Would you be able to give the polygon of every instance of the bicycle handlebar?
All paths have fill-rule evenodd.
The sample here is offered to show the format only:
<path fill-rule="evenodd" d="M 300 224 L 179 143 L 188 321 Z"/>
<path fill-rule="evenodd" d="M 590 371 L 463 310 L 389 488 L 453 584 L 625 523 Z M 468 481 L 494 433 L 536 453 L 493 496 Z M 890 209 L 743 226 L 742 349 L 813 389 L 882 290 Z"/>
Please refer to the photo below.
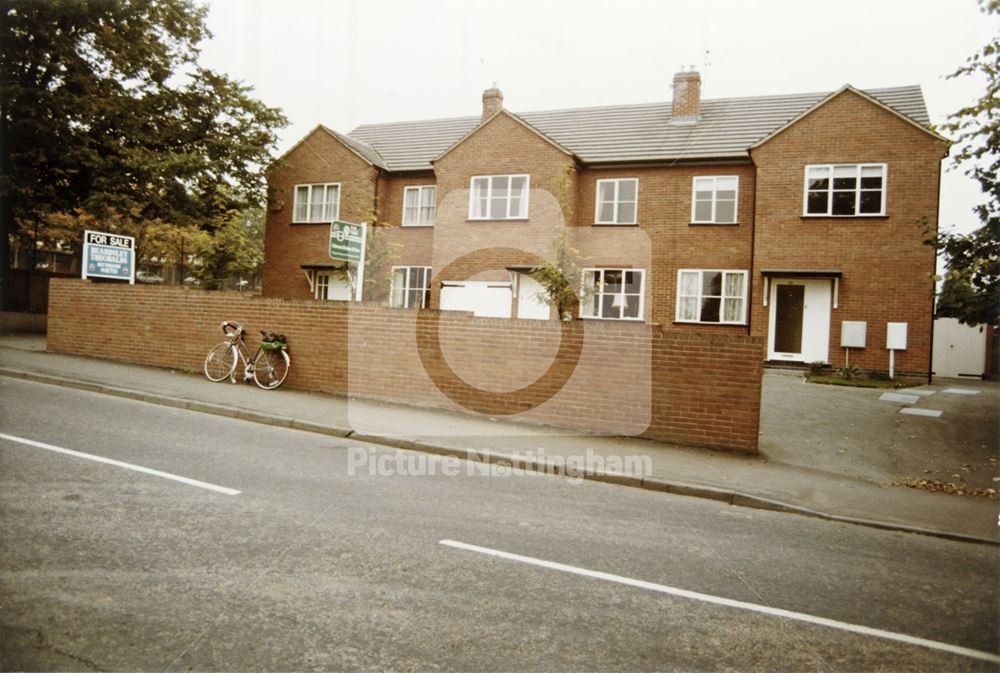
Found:
<path fill-rule="evenodd" d="M 231 321 L 223 321 L 221 324 L 222 331 L 227 336 L 241 336 L 245 329 L 238 323 Z"/>

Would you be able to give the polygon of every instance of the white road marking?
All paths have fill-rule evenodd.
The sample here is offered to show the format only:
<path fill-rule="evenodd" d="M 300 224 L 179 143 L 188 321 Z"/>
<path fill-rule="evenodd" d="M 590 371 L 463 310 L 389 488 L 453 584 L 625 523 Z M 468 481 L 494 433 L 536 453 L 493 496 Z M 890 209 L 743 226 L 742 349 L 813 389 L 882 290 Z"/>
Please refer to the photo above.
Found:
<path fill-rule="evenodd" d="M 904 414 L 938 418 L 944 413 L 940 410 L 907 407 L 899 409 L 899 412 Z"/>
<path fill-rule="evenodd" d="M 535 558 L 450 540 L 441 540 L 440 544 L 450 547 L 592 578 L 727 607 L 736 608 L 837 629 L 863 635 L 886 639 L 1000 664 L 1000 655 L 908 635 L 777 608 L 695 592 L 669 586 Z"/>
<path fill-rule="evenodd" d="M 64 454 L 139 472 L 175 481 L 228 495 L 238 495 L 241 491 L 233 489 L 161 471 L 112 459 L 60 447 L 28 439 L 0 433 L 0 439 Z"/>
<path fill-rule="evenodd" d="M 915 395 L 899 394 L 901 393 L 884 392 L 879 398 L 879 400 L 909 404 L 913 404 L 919 401 L 920 397 Z"/>
<path fill-rule="evenodd" d="M 979 390 L 964 388 L 958 388 L 952 387 L 944 390 L 941 392 L 960 395 L 976 395 L 980 393 Z"/>

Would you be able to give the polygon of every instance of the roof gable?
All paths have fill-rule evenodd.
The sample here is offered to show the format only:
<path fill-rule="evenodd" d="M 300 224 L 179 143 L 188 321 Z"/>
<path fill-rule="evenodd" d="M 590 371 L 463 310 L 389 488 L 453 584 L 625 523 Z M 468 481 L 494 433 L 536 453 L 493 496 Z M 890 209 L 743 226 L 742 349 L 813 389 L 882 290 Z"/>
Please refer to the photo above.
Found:
<path fill-rule="evenodd" d="M 478 132 L 495 121 L 499 116 L 504 115 L 560 151 L 570 156 L 575 156 L 573 152 L 564 147 L 515 114 L 514 114 L 502 108 L 487 119 L 473 128 L 451 145 L 442 153 L 430 160 L 431 163 L 435 163 L 441 159 Z"/>
<path fill-rule="evenodd" d="M 927 126 L 916 121 L 895 108 L 884 103 L 865 92 L 854 87 L 849 84 L 845 84 L 838 90 L 829 94 L 804 111 L 749 147 L 751 150 L 761 146 L 769 141 L 831 101 L 848 92 L 855 94 L 863 99 L 884 110 L 942 142 L 949 142 L 946 138 L 942 137 Z"/>
<path fill-rule="evenodd" d="M 280 162 L 301 146 L 310 138 L 319 133 L 324 133 L 332 137 L 354 154 L 370 165 L 384 169 L 388 169 L 384 162 L 374 148 L 359 140 L 338 133 L 323 125 L 319 124 L 276 159 L 275 163 Z"/>

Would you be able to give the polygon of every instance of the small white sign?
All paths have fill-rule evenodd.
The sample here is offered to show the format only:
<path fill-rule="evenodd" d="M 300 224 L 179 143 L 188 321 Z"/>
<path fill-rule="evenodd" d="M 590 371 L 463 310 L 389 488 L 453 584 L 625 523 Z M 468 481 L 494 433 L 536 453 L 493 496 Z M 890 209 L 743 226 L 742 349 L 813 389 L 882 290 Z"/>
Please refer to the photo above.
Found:
<path fill-rule="evenodd" d="M 846 348 L 865 348 L 866 344 L 867 321 L 842 321 L 841 338 L 841 347 Z"/>
<path fill-rule="evenodd" d="M 906 350 L 907 346 L 907 330 L 908 324 L 904 322 L 891 322 L 887 324 L 886 348 L 890 350 Z"/>

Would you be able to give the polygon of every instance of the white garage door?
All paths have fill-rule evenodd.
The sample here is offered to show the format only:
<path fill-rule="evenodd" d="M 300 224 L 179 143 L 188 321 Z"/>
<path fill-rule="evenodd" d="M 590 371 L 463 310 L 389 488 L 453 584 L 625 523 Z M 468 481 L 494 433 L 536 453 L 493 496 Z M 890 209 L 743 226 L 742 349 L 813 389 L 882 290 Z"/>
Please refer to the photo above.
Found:
<path fill-rule="evenodd" d="M 518 318 L 527 319 L 548 320 L 550 316 L 550 306 L 538 298 L 538 294 L 544 289 L 534 278 L 526 274 L 519 274 L 518 281 Z"/>
<path fill-rule="evenodd" d="M 442 287 L 440 301 L 441 310 L 472 311 L 476 316 L 510 318 L 511 314 L 512 294 L 510 283 L 478 281 L 450 282 L 445 281 Z"/>
<path fill-rule="evenodd" d="M 933 343 L 933 368 L 936 376 L 945 377 L 957 377 L 964 376 L 979 377 L 985 372 L 987 334 L 984 328 L 964 325 L 954 318 L 939 317 L 934 320 Z"/>

